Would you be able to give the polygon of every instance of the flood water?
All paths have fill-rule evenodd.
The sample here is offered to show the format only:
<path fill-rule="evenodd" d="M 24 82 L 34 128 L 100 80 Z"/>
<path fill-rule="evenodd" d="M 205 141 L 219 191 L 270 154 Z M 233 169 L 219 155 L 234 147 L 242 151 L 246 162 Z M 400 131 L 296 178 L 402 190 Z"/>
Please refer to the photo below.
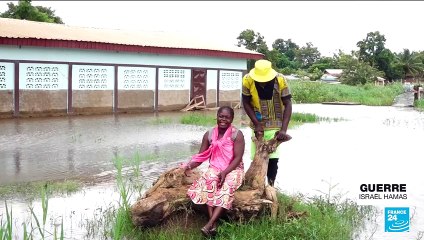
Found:
<path fill-rule="evenodd" d="M 88 116 L 68 117 L 0 120 L 0 143 L 1 147 L 0 158 L 0 169 L 5 170 L 0 176 L 0 184 L 45 180 L 57 180 L 73 178 L 89 178 L 114 169 L 111 159 L 115 156 L 131 157 L 135 152 L 139 152 L 142 156 L 149 155 L 156 155 L 162 158 L 160 164 L 178 160 L 174 158 L 176 152 L 185 153 L 196 151 L 197 143 L 202 136 L 201 127 L 176 124 L 155 124 L 153 113 L 144 115 Z M 178 113 L 168 116 L 165 112 L 158 118 L 179 118 Z"/>
<path fill-rule="evenodd" d="M 175 120 L 188 113 L 172 112 L 173 113 L 145 114 L 133 114 L 23 119 L 0 119 L 0 185 L 43 180 L 79 179 L 92 183 L 81 191 L 66 197 L 51 198 L 49 202 L 49 223 L 51 227 L 63 217 L 66 239 L 93 239 L 92 235 L 87 237 L 89 222 L 96 219 L 108 208 L 117 204 L 119 196 L 115 188 L 113 158 L 118 155 L 130 158 L 136 153 L 149 160 L 142 163 L 141 169 L 144 182 L 147 186 L 168 168 L 176 166 L 198 150 L 202 136 L 207 128 L 180 124 Z M 308 196 L 321 195 L 328 192 L 331 186 L 336 186 L 331 191 L 331 195 L 341 194 L 354 200 L 358 198 L 360 184 L 407 184 L 408 200 L 381 201 L 375 200 L 369 203 L 378 207 L 379 215 L 366 225 L 366 231 L 361 235 L 361 239 L 415 239 L 424 229 L 424 180 L 420 163 L 424 157 L 424 114 L 409 108 L 330 105 L 314 104 L 294 104 L 293 112 L 313 113 L 322 117 L 343 118 L 343 121 L 324 121 L 317 123 L 304 124 L 288 132 L 294 138 L 283 145 L 284 150 L 280 160 L 276 185 L 282 191 L 289 194 L 302 194 Z M 402 233 L 384 232 L 384 207 L 409 207 L 411 214 L 410 231 Z M 14 217 L 19 219 L 15 224 L 19 226 L 29 216 L 28 209 L 29 203 L 21 199 L 13 199 L 8 202 L 13 208 Z M 246 171 L 250 162 L 249 157 L 250 141 L 247 140 L 244 159 Z M 173 119 L 173 123 L 157 124 L 156 118 L 165 119 Z M 246 139 L 250 139 L 252 133 L 245 126 L 242 130 Z M 39 202 L 34 201 L 35 210 L 40 212 Z M 0 219 L 5 207 L 0 203 Z M 239 121 L 240 112 L 236 112 L 236 126 Z"/>

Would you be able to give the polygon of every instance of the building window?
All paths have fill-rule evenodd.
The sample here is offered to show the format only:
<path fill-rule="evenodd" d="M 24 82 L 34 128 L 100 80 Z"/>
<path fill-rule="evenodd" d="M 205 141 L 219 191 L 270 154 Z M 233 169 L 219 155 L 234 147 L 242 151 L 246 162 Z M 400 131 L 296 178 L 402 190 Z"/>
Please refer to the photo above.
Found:
<path fill-rule="evenodd" d="M 163 68 L 159 69 L 159 89 L 162 90 L 185 90 L 189 89 L 191 77 L 191 70 L 185 69 L 168 69 Z"/>
<path fill-rule="evenodd" d="M 241 89 L 242 81 L 242 72 L 230 71 L 220 71 L 220 90 L 234 90 Z"/>
<path fill-rule="evenodd" d="M 0 62 L 0 90 L 13 90 L 14 88 L 14 65 L 15 64 L 11 63 Z"/>
<path fill-rule="evenodd" d="M 68 66 L 64 64 L 51 64 L 21 63 L 20 66 L 20 89 L 41 90 L 60 90 L 67 89 L 68 85 Z"/>
<path fill-rule="evenodd" d="M 114 90 L 114 67 L 110 66 L 100 66 L 78 65 L 74 65 L 72 71 L 73 71 L 72 78 L 73 85 L 73 89 L 80 90 Z"/>
<path fill-rule="evenodd" d="M 118 89 L 129 90 L 155 90 L 155 85 L 156 73 L 155 68 L 135 67 L 118 67 Z"/>

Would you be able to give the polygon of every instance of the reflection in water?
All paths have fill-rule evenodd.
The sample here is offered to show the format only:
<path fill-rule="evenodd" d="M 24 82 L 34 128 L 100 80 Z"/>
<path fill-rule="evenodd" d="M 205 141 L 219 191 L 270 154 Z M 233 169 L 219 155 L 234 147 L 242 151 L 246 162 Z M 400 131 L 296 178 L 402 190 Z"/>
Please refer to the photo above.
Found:
<path fill-rule="evenodd" d="M 20 173 L 21 169 L 21 151 L 19 147 L 17 148 L 16 149 L 16 150 L 14 154 L 15 171 L 15 173 L 16 175 Z"/>
<path fill-rule="evenodd" d="M 16 119 L 14 122 L 14 124 L 15 130 L 17 134 L 21 134 L 22 132 L 22 128 L 20 119 Z"/>
<path fill-rule="evenodd" d="M 74 120 L 72 119 L 75 119 L 71 116 L 70 116 L 67 118 L 68 122 L 68 126 L 67 124 L 68 128 L 66 128 L 70 131 L 68 132 L 72 132 L 75 126 L 74 124 Z"/>
<path fill-rule="evenodd" d="M 119 127 L 120 125 L 120 121 L 119 114 L 115 114 L 113 115 L 114 117 L 114 125 L 115 127 Z"/>
<path fill-rule="evenodd" d="M 380 214 L 375 221 L 378 226 L 370 225 L 369 229 L 376 229 L 373 239 L 385 240 L 396 239 L 414 239 L 419 231 L 424 231 L 424 197 L 422 171 L 419 164 L 422 158 L 417 155 L 417 150 L 422 149 L 422 141 L 424 134 L 424 114 L 410 109 L 387 107 L 346 106 L 311 104 L 302 104 L 293 106 L 294 112 L 314 113 L 322 117 L 347 119 L 345 121 L 305 124 L 288 132 L 294 138 L 283 145 L 283 154 L 280 160 L 276 184 L 281 191 L 291 194 L 299 192 L 309 196 L 329 191 L 325 181 L 337 184 L 336 192 L 345 193 L 354 200 L 359 183 L 407 183 L 409 191 L 408 202 L 399 204 L 409 206 L 415 211 L 410 233 L 389 234 L 384 232 L 384 219 Z M 151 123 L 155 116 L 167 117 L 178 119 L 183 113 L 176 113 L 139 114 L 102 116 L 77 116 L 62 118 L 18 119 L 0 120 L 0 142 L 1 146 L 0 155 L 0 184 L 38 180 L 46 180 L 72 178 L 98 178 L 101 174 L 113 171 L 112 159 L 118 155 L 129 159 L 139 152 L 143 160 L 141 168 L 143 181 L 147 186 L 157 178 L 159 174 L 183 161 L 199 150 L 200 141 L 207 128 L 174 124 L 160 125 Z M 100 207 L 108 206 L 118 198 L 111 183 L 106 182 L 67 198 L 58 198 L 48 204 L 54 216 L 68 216 L 70 211 L 75 211 L 82 216 L 74 216 L 70 224 L 65 225 L 79 226 L 77 219 L 91 218 L 94 211 Z M 244 160 L 246 171 L 250 163 L 249 156 L 251 131 L 243 127 L 246 143 Z M 72 237 L 79 240 L 84 234 L 84 228 L 74 231 Z"/>
<path fill-rule="evenodd" d="M 159 155 L 160 154 L 160 150 L 158 146 L 154 146 L 153 149 L 153 151 L 155 155 Z"/>
<path fill-rule="evenodd" d="M 94 178 L 99 174 L 113 170 L 112 159 L 120 154 L 124 157 L 131 158 L 136 152 L 140 152 L 142 156 L 152 156 L 169 155 L 165 161 L 176 161 L 180 158 L 190 154 L 193 141 L 200 139 L 199 130 L 205 127 L 200 127 L 177 124 L 166 125 L 152 124 L 154 117 L 150 114 L 93 116 L 75 116 L 48 118 L 20 119 L 4 119 L 0 121 L 1 129 L 7 130 L 1 132 L 0 141 L 2 148 L 0 152 L 0 169 L 9 169 L 13 167 L 13 171 L 6 171 L 0 174 L 0 184 L 7 184 L 19 182 L 46 180 L 56 180 L 78 178 Z M 174 113 L 167 116 L 177 118 L 183 113 Z M 14 131 L 7 132 L 12 124 Z"/>
<path fill-rule="evenodd" d="M 360 184 L 403 183 L 408 185 L 408 200 L 374 201 L 368 203 L 377 207 L 378 213 L 374 222 L 367 224 L 367 231 L 359 239 L 393 240 L 404 239 L 416 239 L 419 232 L 424 230 L 424 178 L 420 177 L 423 172 L 415 150 L 421 149 L 424 133 L 424 113 L 418 112 L 412 109 L 387 107 L 345 106 L 326 106 L 318 104 L 304 104 L 292 107 L 298 112 L 314 113 L 319 116 L 335 118 L 343 117 L 347 121 L 331 122 L 321 122 L 317 124 L 305 124 L 289 131 L 293 139 L 285 144 L 277 180 L 278 188 L 287 193 L 301 193 L 308 196 L 316 195 L 320 192 L 329 192 L 330 186 L 325 182 L 330 182 L 337 187 L 331 190 L 332 194 L 345 194 L 344 196 L 358 201 L 359 188 Z M 409 207 L 414 214 L 409 233 L 394 233 L 384 232 L 384 207 Z M 371 235 L 374 228 L 375 232 L 372 238 L 365 237 Z"/>
<path fill-rule="evenodd" d="M 73 149 L 68 149 L 67 159 L 68 165 L 68 171 L 73 172 L 75 172 L 75 167 L 74 154 L 75 150 Z"/>
<path fill-rule="evenodd" d="M 118 155 L 118 151 L 119 151 L 117 146 L 114 146 L 112 149 L 113 155 L 115 159 Z"/>

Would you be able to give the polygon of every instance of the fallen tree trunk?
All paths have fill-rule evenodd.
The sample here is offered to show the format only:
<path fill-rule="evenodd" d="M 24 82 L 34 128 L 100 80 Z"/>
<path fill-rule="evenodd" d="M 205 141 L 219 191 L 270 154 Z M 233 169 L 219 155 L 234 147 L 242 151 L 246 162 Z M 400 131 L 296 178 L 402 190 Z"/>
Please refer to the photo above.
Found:
<path fill-rule="evenodd" d="M 131 211 L 132 220 L 134 225 L 142 227 L 149 227 L 157 225 L 165 220 L 173 214 L 182 209 L 186 209 L 190 206 L 191 201 L 187 195 L 187 190 L 194 181 L 200 177 L 200 172 L 196 169 L 188 176 L 185 175 L 183 170 L 179 168 L 173 168 L 162 174 L 149 190 L 132 206 Z M 254 136 L 253 139 L 257 147 L 256 152 L 253 160 L 245 175 L 244 183 L 235 193 L 235 197 L 232 210 L 226 212 L 227 216 L 233 219 L 249 219 L 256 216 L 266 209 L 270 209 L 273 217 L 277 216 L 278 205 L 276 193 L 276 189 L 270 185 L 266 186 L 265 181 L 269 158 L 269 153 L 273 152 L 281 142 L 274 139 L 268 141 L 258 140 Z"/>

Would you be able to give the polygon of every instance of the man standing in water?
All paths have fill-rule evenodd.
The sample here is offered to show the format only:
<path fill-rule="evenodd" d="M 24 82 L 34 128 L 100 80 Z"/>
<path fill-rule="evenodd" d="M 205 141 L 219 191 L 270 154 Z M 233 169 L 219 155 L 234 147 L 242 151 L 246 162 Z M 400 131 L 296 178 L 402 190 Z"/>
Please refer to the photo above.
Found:
<path fill-rule="evenodd" d="M 280 140 L 286 141 L 291 138 L 287 133 L 288 124 L 291 118 L 292 110 L 291 95 L 290 90 L 284 76 L 273 69 L 270 61 L 262 60 L 256 61 L 254 68 L 247 74 L 243 77 L 242 90 L 242 99 L 244 110 L 251 120 L 250 125 L 254 132 L 256 138 L 263 137 L 265 141 L 276 137 Z M 281 144 L 275 151 L 269 155 L 269 161 L 267 174 L 268 182 L 273 187 L 276 178 L 278 167 L 278 162 L 281 152 Z M 254 141 L 251 146 L 251 158 L 253 159 L 256 148 Z"/>

